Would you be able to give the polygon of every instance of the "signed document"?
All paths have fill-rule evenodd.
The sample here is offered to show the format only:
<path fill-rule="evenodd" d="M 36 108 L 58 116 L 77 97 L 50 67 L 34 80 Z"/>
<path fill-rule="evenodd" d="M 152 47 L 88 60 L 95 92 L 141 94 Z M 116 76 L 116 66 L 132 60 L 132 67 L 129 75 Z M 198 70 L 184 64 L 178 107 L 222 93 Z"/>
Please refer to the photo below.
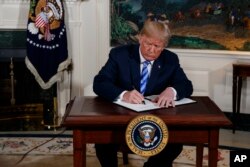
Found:
<path fill-rule="evenodd" d="M 151 110 L 162 108 L 164 107 L 162 107 L 156 106 L 158 105 L 150 100 L 154 100 L 152 99 L 156 98 L 157 95 L 151 95 L 153 96 L 149 96 L 145 97 L 145 104 L 133 104 L 121 101 L 122 100 L 114 101 L 114 103 L 124 107 L 128 108 L 137 112 L 141 112 Z M 192 103 L 193 103 L 197 102 L 189 98 L 184 98 L 182 99 L 181 99 L 177 101 L 175 101 L 175 106 L 187 104 Z"/>

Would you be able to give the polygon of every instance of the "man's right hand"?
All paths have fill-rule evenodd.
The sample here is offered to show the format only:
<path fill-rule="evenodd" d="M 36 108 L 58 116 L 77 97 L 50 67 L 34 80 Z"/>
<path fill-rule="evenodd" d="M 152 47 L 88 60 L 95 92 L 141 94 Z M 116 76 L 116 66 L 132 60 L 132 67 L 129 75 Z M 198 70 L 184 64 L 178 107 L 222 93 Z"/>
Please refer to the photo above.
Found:
<path fill-rule="evenodd" d="M 135 90 L 127 91 L 123 96 L 122 101 L 129 103 L 137 104 L 141 104 L 144 99 L 144 97 L 141 93 L 134 89 Z"/>

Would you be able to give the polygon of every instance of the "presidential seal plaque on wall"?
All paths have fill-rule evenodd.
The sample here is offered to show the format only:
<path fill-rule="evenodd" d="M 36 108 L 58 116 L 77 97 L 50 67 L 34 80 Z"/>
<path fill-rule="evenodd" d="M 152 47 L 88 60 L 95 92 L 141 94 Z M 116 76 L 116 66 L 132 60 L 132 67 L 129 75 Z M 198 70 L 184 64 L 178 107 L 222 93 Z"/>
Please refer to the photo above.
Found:
<path fill-rule="evenodd" d="M 140 115 L 131 120 L 127 127 L 125 136 L 126 138 L 126 142 L 131 151 L 138 155 L 144 156 L 146 157 L 155 155 L 162 151 L 165 147 L 168 141 L 168 130 L 166 125 L 163 120 L 156 116 L 152 115 Z"/>

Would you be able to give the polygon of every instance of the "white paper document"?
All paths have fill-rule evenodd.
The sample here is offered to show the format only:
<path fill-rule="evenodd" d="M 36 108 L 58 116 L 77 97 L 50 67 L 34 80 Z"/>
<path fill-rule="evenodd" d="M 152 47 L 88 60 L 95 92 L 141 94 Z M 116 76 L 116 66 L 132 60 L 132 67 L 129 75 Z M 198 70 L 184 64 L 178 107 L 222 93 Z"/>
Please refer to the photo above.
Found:
<path fill-rule="evenodd" d="M 139 112 L 151 110 L 162 108 L 164 107 L 162 107 L 156 106 L 158 105 L 150 100 L 150 99 L 154 99 L 155 97 L 155 95 L 151 96 L 145 97 L 145 104 L 133 104 L 121 101 L 122 100 L 116 101 L 114 101 L 114 103 L 124 107 L 128 108 L 137 112 Z M 183 98 L 183 99 L 176 101 L 175 102 L 175 106 L 186 104 L 197 102 L 189 98 Z"/>

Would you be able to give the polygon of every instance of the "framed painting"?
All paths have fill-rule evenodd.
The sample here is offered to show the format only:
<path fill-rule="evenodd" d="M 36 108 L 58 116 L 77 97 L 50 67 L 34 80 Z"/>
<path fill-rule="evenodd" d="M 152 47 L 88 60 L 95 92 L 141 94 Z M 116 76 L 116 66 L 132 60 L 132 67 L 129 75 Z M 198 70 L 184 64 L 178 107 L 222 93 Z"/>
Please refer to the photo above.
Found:
<path fill-rule="evenodd" d="M 115 46 L 123 44 L 133 43 L 137 42 L 137 35 L 142 26 L 143 23 L 149 13 L 160 16 L 164 16 L 167 20 L 172 33 L 172 37 L 168 46 L 171 48 L 194 49 L 230 50 L 235 51 L 250 51 L 250 0 L 110 0 L 111 31 L 110 36 L 110 40 L 111 46 Z"/>

